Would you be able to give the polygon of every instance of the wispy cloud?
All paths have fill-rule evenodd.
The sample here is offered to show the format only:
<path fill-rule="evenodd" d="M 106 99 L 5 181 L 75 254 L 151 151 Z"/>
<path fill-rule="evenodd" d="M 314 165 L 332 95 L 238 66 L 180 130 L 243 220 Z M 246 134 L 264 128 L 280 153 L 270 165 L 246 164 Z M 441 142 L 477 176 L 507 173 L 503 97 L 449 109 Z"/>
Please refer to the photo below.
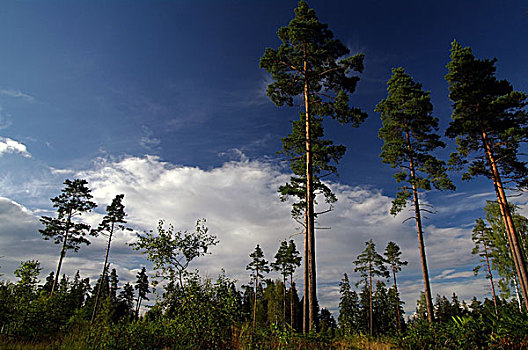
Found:
<path fill-rule="evenodd" d="M 28 102 L 33 102 L 36 100 L 35 99 L 32 95 L 25 93 L 18 89 L 0 89 L 0 95 L 12 98 L 16 98 L 21 99 Z"/>
<path fill-rule="evenodd" d="M 141 137 L 139 142 L 141 146 L 150 152 L 158 152 L 160 149 L 161 140 L 159 138 L 155 137 L 153 131 L 149 128 L 147 126 L 143 125 L 141 129 L 142 129 L 143 136 Z"/>
<path fill-rule="evenodd" d="M 12 118 L 11 114 L 7 113 L 1 105 L 0 106 L 0 130 L 6 129 L 7 128 L 12 125 Z"/>

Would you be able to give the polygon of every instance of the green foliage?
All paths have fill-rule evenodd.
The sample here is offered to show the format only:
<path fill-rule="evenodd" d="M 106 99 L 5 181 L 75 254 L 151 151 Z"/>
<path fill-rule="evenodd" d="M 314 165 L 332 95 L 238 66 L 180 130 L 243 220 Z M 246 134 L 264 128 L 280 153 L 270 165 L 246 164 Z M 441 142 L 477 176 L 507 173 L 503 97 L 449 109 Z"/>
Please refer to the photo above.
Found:
<path fill-rule="evenodd" d="M 497 59 L 476 59 L 470 47 L 462 47 L 457 41 L 453 41 L 451 51 L 451 61 L 447 64 L 448 72 L 446 79 L 449 84 L 449 97 L 453 102 L 452 120 L 446 132 L 446 136 L 456 139 L 457 149 L 451 156 L 450 164 L 457 169 L 466 169 L 462 178 L 468 180 L 475 176 L 481 175 L 492 178 L 485 150 L 489 147 L 501 171 L 501 176 L 511 180 L 521 187 L 526 187 L 528 183 L 528 169 L 525 162 L 518 158 L 521 143 L 528 141 L 528 114 L 525 108 L 527 101 L 527 95 L 522 92 L 515 91 L 510 83 L 505 80 L 498 80 L 495 75 Z M 486 141 L 482 138 L 485 133 Z"/>
<path fill-rule="evenodd" d="M 339 284 L 340 288 L 340 292 L 339 315 L 338 317 L 339 327 L 342 335 L 349 335 L 355 332 L 359 329 L 359 325 L 360 321 L 358 318 L 359 310 L 359 301 L 358 296 L 356 292 L 352 290 L 347 274 L 345 272 L 343 280 Z"/>
<path fill-rule="evenodd" d="M 251 271 L 250 275 L 251 281 L 257 281 L 263 278 L 265 273 L 269 273 L 270 269 L 268 261 L 265 259 L 264 254 L 262 250 L 258 244 L 255 248 L 254 252 L 250 253 L 249 255 L 252 259 L 250 263 L 246 266 L 246 270 Z"/>
<path fill-rule="evenodd" d="M 447 176 L 445 163 L 434 156 L 432 152 L 438 148 L 444 148 L 445 144 L 437 133 L 438 129 L 438 118 L 432 116 L 433 105 L 430 101 L 430 93 L 422 91 L 422 85 L 414 82 L 412 78 L 401 67 L 392 69 L 393 74 L 387 84 L 388 95 L 386 99 L 379 102 L 374 111 L 381 113 L 382 127 L 379 131 L 379 137 L 384 142 L 380 156 L 384 162 L 399 170 L 394 176 L 398 184 L 402 182 L 408 184 L 399 188 L 390 213 L 395 215 L 402 210 L 412 195 L 411 190 L 415 189 L 429 190 L 433 187 L 442 190 L 447 189 L 454 190 L 454 185 Z"/>
<path fill-rule="evenodd" d="M 159 278 L 173 282 L 178 278 L 181 287 L 183 284 L 183 276 L 190 262 L 199 257 L 210 253 L 209 248 L 217 244 L 216 236 L 209 234 L 205 219 L 196 221 L 195 232 L 181 231 L 174 231 L 174 227 L 170 224 L 165 229 L 163 220 L 158 221 L 157 236 L 151 231 L 147 232 L 143 235 L 137 234 L 138 241 L 130 245 L 136 250 L 142 250 L 142 253 L 147 255 L 147 259 L 152 262 L 156 271 L 155 278 Z"/>
<path fill-rule="evenodd" d="M 72 249 L 77 252 L 82 244 L 90 245 L 90 241 L 85 238 L 85 234 L 97 235 L 95 231 L 89 232 L 90 226 L 81 222 L 73 222 L 74 217 L 80 216 L 84 213 L 89 212 L 96 207 L 96 204 L 90 200 L 92 198 L 91 191 L 87 186 L 87 181 L 82 179 L 76 179 L 72 181 L 67 179 L 64 183 L 65 187 L 59 196 L 52 198 L 53 207 L 57 209 L 57 218 L 52 218 L 44 215 L 40 220 L 45 228 L 38 231 L 43 235 L 45 240 L 54 239 L 55 244 L 63 243 L 66 249 Z"/>

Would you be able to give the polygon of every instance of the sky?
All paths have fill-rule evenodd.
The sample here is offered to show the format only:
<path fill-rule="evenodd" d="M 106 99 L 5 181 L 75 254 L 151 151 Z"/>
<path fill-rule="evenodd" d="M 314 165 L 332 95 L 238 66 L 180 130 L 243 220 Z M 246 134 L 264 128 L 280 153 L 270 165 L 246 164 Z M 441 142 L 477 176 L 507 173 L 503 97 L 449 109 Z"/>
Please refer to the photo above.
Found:
<path fill-rule="evenodd" d="M 272 261 L 282 239 L 294 239 L 300 249 L 303 245 L 299 225 L 290 218 L 290 203 L 280 201 L 277 190 L 291 176 L 286 161 L 277 153 L 298 112 L 295 108 L 276 107 L 265 94 L 271 77 L 257 65 L 266 47 L 278 48 L 277 29 L 292 20 L 296 0 L 101 1 L 4 1 L 0 4 L 0 35 L 2 63 L 0 69 L 0 271 L 5 279 L 14 280 L 13 272 L 22 260 L 39 259 L 43 278 L 57 267 L 59 247 L 39 235 L 41 215 L 54 215 L 50 199 L 58 195 L 65 179 L 85 178 L 99 207 L 82 218 L 94 226 L 101 220 L 105 208 L 117 194 L 124 193 L 128 224 L 139 232 L 154 230 L 160 218 L 180 230 L 192 230 L 197 219 L 206 218 L 210 232 L 221 242 L 191 267 L 214 279 L 222 269 L 240 285 L 248 282 L 249 255 L 259 243 L 268 259 Z M 382 121 L 373 108 L 385 95 L 392 68 L 401 66 L 431 93 L 435 116 L 439 118 L 442 134 L 450 121 L 451 109 L 445 75 L 452 40 L 472 48 L 476 58 L 497 58 L 497 77 L 509 80 L 517 90 L 528 91 L 528 3 L 524 1 L 317 1 L 308 1 L 320 18 L 353 53 L 365 53 L 365 70 L 350 103 L 368 113 L 368 119 L 357 129 L 325 121 L 326 137 L 348 148 L 339 165 L 339 176 L 326 180 L 339 199 L 332 212 L 321 216 L 316 237 L 318 295 L 321 306 L 336 312 L 339 299 L 339 282 L 347 272 L 354 282 L 359 280 L 352 263 L 372 238 L 381 254 L 389 240 L 398 243 L 408 264 L 398 276 L 407 314 L 412 313 L 423 286 L 415 227 L 406 210 L 395 218 L 388 213 L 397 187 L 391 175 L 395 172 L 379 158 L 382 142 L 376 137 Z M 462 299 L 490 297 L 489 285 L 483 275 L 472 276 L 477 259 L 471 255 L 471 231 L 487 200 L 493 200 L 492 185 L 485 178 L 463 183 L 458 173 L 451 173 L 458 189 L 451 193 L 429 192 L 421 197 L 436 210 L 423 222 L 433 296 L 456 294 Z M 141 266 L 149 266 L 144 256 L 126 246 L 135 240 L 133 232 L 117 233 L 109 257 L 122 282 L 133 281 Z M 62 271 L 72 276 L 79 269 L 82 275 L 93 279 L 101 272 L 106 239 L 100 236 L 76 253 L 68 251 Z M 514 198 L 525 215 L 528 196 Z M 445 158 L 454 148 L 452 140 L 445 140 L 449 147 L 437 154 Z M 301 268 L 295 279 L 302 286 Z"/>

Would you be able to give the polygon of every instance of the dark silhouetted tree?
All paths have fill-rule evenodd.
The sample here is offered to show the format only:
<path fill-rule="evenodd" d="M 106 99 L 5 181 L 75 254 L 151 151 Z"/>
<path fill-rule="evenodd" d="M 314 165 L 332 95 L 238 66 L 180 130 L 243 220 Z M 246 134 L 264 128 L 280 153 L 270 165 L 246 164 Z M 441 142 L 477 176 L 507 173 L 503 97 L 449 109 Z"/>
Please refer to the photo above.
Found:
<path fill-rule="evenodd" d="M 90 226 L 86 223 L 74 221 L 76 217 L 80 216 L 84 213 L 89 212 L 97 206 L 92 200 L 91 190 L 87 186 L 87 181 L 82 179 L 76 179 L 72 181 L 68 179 L 64 183 L 65 186 L 60 195 L 51 199 L 53 206 L 57 211 L 57 218 L 42 216 L 40 221 L 46 228 L 38 230 L 46 240 L 53 239 L 56 245 L 62 243 L 54 282 L 52 287 L 51 296 L 56 288 L 60 274 L 61 266 L 67 250 L 72 249 L 76 252 L 80 249 L 81 244 L 90 244 L 90 242 L 85 236 L 88 232 L 91 235 L 96 235 L 96 231 L 90 231 Z"/>

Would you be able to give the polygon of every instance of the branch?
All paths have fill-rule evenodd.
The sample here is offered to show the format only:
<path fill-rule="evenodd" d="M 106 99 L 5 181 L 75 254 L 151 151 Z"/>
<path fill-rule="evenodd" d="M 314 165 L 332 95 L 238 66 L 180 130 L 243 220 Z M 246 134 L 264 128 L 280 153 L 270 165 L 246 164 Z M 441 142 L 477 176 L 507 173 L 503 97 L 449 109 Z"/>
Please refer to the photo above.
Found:
<path fill-rule="evenodd" d="M 316 217 L 318 215 L 327 213 L 332 211 L 333 209 L 332 207 L 328 209 L 321 212 L 319 212 L 315 213 Z"/>
<path fill-rule="evenodd" d="M 413 215 L 412 217 L 406 218 L 406 219 L 402 221 L 402 224 L 407 222 L 408 221 L 412 219 L 413 219 L 417 220 L 416 219 Z"/>
<path fill-rule="evenodd" d="M 294 66 L 288 63 L 283 61 L 279 61 L 279 63 L 280 63 L 303 75 L 304 77 L 304 75 L 302 71 L 298 69 Z"/>
<path fill-rule="evenodd" d="M 321 76 L 332 71 L 339 70 L 337 69 L 342 69 L 342 67 L 336 67 L 328 69 L 327 70 L 322 72 L 317 75 L 320 76 Z"/>

